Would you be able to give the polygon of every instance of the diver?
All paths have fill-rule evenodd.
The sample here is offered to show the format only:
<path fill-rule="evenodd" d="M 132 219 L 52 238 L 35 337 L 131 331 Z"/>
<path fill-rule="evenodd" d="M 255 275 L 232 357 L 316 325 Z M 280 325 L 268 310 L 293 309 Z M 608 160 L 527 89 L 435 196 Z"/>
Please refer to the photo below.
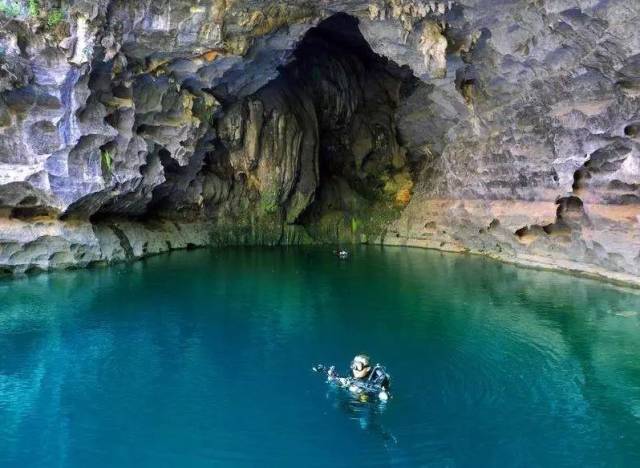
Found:
<path fill-rule="evenodd" d="M 376 394 L 381 400 L 386 401 L 389 397 L 390 377 L 382 365 L 378 364 L 371 366 L 369 355 L 359 354 L 354 357 L 351 363 L 350 368 L 352 376 L 348 377 L 342 377 L 337 374 L 334 365 L 328 368 L 321 364 L 314 367 L 313 370 L 317 372 L 326 370 L 328 381 L 333 382 L 344 388 L 348 388 L 350 392 L 360 395 L 372 394 Z"/>
<path fill-rule="evenodd" d="M 359 354 L 354 357 L 351 363 L 350 367 L 353 377 L 351 385 L 356 387 L 350 390 L 356 393 L 361 393 L 366 390 L 366 387 L 371 387 L 378 388 L 387 393 L 389 388 L 390 378 L 383 367 L 378 364 L 372 367 L 370 363 L 370 357 L 364 354 Z"/>
<path fill-rule="evenodd" d="M 334 250 L 334 255 L 335 255 L 340 259 L 345 259 L 349 257 L 349 252 L 346 250 L 344 249 Z"/>

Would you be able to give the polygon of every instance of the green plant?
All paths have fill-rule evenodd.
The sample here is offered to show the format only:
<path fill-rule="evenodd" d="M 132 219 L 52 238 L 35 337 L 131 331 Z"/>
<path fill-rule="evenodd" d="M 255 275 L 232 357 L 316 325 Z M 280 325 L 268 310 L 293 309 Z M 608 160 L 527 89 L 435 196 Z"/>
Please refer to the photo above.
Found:
<path fill-rule="evenodd" d="M 275 214 L 278 210 L 278 193 L 276 188 L 270 188 L 261 194 L 260 205 L 260 209 L 263 213 L 268 214 Z"/>
<path fill-rule="evenodd" d="M 12 18 L 16 17 L 20 15 L 21 11 L 20 5 L 16 2 L 12 0 L 0 0 L 0 12 L 6 16 Z"/>
<path fill-rule="evenodd" d="M 64 20 L 64 13 L 59 9 L 53 9 L 48 13 L 47 18 L 47 24 L 49 28 L 54 28 Z"/>
<path fill-rule="evenodd" d="M 113 152 L 109 150 L 103 149 L 101 152 L 101 165 L 103 174 L 111 175 L 113 166 Z"/>
<path fill-rule="evenodd" d="M 359 226 L 360 226 L 360 222 L 356 217 L 352 217 L 351 220 L 351 230 L 353 235 L 355 235 L 358 230 Z"/>
<path fill-rule="evenodd" d="M 37 17 L 39 15 L 40 9 L 39 1 L 37 0 L 28 0 L 27 9 L 29 16 L 33 17 Z"/>

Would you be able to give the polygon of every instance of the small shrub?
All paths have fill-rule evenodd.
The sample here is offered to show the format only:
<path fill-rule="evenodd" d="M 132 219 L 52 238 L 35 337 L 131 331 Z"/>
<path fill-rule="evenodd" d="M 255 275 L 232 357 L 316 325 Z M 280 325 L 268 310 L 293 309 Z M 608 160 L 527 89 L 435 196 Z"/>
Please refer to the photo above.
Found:
<path fill-rule="evenodd" d="M 111 177 L 113 166 L 113 151 L 103 149 L 101 152 L 101 165 L 103 173 Z"/>
<path fill-rule="evenodd" d="M 21 11 L 20 5 L 16 2 L 12 0 L 0 0 L 0 12 L 6 16 L 12 18 L 14 18 L 20 15 Z"/>
<path fill-rule="evenodd" d="M 36 17 L 39 16 L 40 10 L 39 0 L 28 0 L 27 8 L 28 14 L 28 15 L 32 17 Z"/>
<path fill-rule="evenodd" d="M 47 18 L 47 26 L 50 28 L 54 28 L 61 23 L 64 19 L 64 13 L 59 9 L 53 9 L 48 13 Z"/>
<path fill-rule="evenodd" d="M 260 205 L 260 209 L 263 213 L 268 214 L 273 214 L 277 212 L 279 207 L 278 200 L 278 193 L 276 188 L 270 188 L 261 194 Z"/>

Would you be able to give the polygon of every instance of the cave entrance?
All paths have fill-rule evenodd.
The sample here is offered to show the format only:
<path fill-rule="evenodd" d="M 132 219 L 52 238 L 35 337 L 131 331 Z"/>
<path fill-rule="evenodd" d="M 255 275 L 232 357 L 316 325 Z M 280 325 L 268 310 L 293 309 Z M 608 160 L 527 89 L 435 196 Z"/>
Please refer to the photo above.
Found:
<path fill-rule="evenodd" d="M 396 122 L 396 111 L 403 98 L 414 90 L 419 81 L 408 67 L 402 67 L 374 52 L 359 30 L 357 19 L 346 14 L 337 14 L 322 22 L 307 33 L 294 52 L 295 60 L 281 72 L 286 82 L 301 88 L 312 98 L 318 122 L 318 154 L 319 184 L 313 200 L 297 220 L 323 240 L 359 237 L 376 232 L 409 201 L 419 162 L 412 159 L 399 140 Z"/>
<path fill-rule="evenodd" d="M 402 67 L 374 52 L 359 30 L 357 19 L 345 14 L 336 14 L 308 31 L 294 50 L 292 61 L 280 69 L 279 76 L 249 96 L 245 96 L 227 107 L 216 126 L 221 150 L 212 160 L 224 161 L 235 176 L 230 193 L 240 196 L 234 228 L 244 224 L 251 236 L 261 229 L 271 230 L 274 236 L 282 236 L 282 225 L 301 226 L 317 241 L 332 242 L 339 240 L 361 241 L 363 237 L 378 234 L 409 200 L 420 164 L 420 158 L 413 159 L 400 140 L 397 122 L 397 111 L 404 99 L 413 93 L 420 82 L 408 67 Z M 247 211 L 253 216 L 247 222 Z M 269 242 L 283 242 L 273 238 Z"/>

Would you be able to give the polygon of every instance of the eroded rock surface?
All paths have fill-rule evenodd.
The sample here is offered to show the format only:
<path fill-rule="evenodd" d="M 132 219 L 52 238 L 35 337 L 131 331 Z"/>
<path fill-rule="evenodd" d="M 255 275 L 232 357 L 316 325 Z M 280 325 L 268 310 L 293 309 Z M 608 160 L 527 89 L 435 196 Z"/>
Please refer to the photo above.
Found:
<path fill-rule="evenodd" d="M 42 1 L 36 13 L 19 0 L 0 14 L 4 26 L 0 38 L 0 264 L 8 271 L 78 266 L 131 258 L 189 245 L 240 243 L 379 242 L 483 253 L 511 261 L 584 271 L 635 281 L 640 274 L 640 63 L 639 4 L 628 0 L 576 1 L 475 0 L 445 1 L 400 0 L 317 2 L 299 0 L 214 2 L 153 0 L 145 2 L 111 1 Z"/>

